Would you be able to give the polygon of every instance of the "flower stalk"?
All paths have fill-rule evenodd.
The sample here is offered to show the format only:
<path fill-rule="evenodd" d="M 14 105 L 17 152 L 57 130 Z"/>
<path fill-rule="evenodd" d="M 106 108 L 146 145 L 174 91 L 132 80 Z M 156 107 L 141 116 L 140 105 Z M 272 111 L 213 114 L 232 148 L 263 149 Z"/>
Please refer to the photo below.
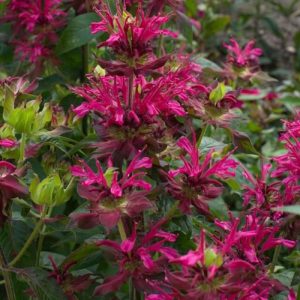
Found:
<path fill-rule="evenodd" d="M 2 249 L 0 247 L 0 266 L 4 280 L 7 296 L 7 300 L 16 300 L 16 296 L 15 295 L 12 281 L 10 271 L 7 270 L 7 265 L 5 257 Z"/>
<path fill-rule="evenodd" d="M 40 218 L 36 224 L 34 229 L 29 237 L 26 241 L 22 248 L 18 254 L 9 264 L 9 266 L 14 266 L 23 256 L 34 240 L 39 234 L 42 228 L 44 223 L 44 219 L 46 215 L 46 209 L 44 208 L 40 217 Z"/>

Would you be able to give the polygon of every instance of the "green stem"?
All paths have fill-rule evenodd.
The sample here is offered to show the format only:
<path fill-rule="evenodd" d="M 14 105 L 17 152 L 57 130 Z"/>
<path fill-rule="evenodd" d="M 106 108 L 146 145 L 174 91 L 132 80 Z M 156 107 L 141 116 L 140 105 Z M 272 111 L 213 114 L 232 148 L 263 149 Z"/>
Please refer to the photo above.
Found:
<path fill-rule="evenodd" d="M 272 273 L 274 273 L 275 268 L 278 262 L 279 257 L 281 249 L 281 245 L 277 245 L 275 248 L 272 261 L 270 269 L 271 274 Z"/>
<path fill-rule="evenodd" d="M 133 107 L 133 96 L 134 80 L 134 74 L 132 73 L 129 78 L 128 89 L 128 105 L 129 109 L 132 109 Z"/>
<path fill-rule="evenodd" d="M 36 257 L 36 261 L 35 265 L 38 266 L 39 266 L 40 262 L 40 255 L 42 248 L 45 236 L 44 235 L 45 226 L 43 225 L 41 229 L 41 231 L 39 235 L 37 249 Z"/>
<path fill-rule="evenodd" d="M 177 213 L 179 204 L 179 201 L 176 201 L 165 214 L 165 218 L 168 220 L 171 220 L 176 213 Z"/>
<path fill-rule="evenodd" d="M 47 225 L 43 224 L 40 232 L 39 235 L 37 248 L 36 259 L 36 266 L 39 266 L 40 256 L 40 252 L 42 251 L 43 243 L 45 238 L 45 234 L 46 226 Z M 53 208 L 53 206 L 52 206 L 48 209 L 49 210 L 45 209 L 46 213 L 47 211 L 46 216 L 49 218 L 51 215 Z"/>
<path fill-rule="evenodd" d="M 24 161 L 25 157 L 25 153 L 26 141 L 26 137 L 25 133 L 22 133 L 20 144 L 20 150 L 19 150 L 20 152 L 18 164 L 18 167 L 21 167 Z"/>
<path fill-rule="evenodd" d="M 127 239 L 126 233 L 123 222 L 122 223 L 122 219 L 121 218 L 118 222 L 118 228 L 121 239 L 123 241 Z"/>
<path fill-rule="evenodd" d="M 84 82 L 86 81 L 86 75 L 89 71 L 89 47 L 87 43 L 86 45 L 82 46 L 82 68 L 81 81 Z"/>
<path fill-rule="evenodd" d="M 3 252 L 1 248 L 0 249 L 0 265 L 2 272 L 5 284 L 6 291 L 7 295 L 7 300 L 16 300 L 16 296 L 15 295 L 13 286 L 10 272 L 6 270 L 7 265 L 5 257 Z"/>
<path fill-rule="evenodd" d="M 208 128 L 208 124 L 207 123 L 201 131 L 200 137 L 199 138 L 197 142 L 197 147 L 198 149 L 201 145 L 202 140 L 205 135 L 206 132 Z"/>
<path fill-rule="evenodd" d="M 44 208 L 41 216 L 39 220 L 36 224 L 34 229 L 29 237 L 18 254 L 9 264 L 9 266 L 13 266 L 22 258 L 26 251 L 30 246 L 35 238 L 37 237 L 40 232 L 42 227 L 43 227 L 44 218 L 46 214 L 46 210 Z"/>

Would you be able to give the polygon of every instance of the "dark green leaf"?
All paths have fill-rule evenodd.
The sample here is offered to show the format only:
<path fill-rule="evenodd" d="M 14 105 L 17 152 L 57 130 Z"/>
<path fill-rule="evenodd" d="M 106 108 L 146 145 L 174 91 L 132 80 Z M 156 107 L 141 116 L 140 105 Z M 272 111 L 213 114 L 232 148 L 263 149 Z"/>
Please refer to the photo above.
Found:
<path fill-rule="evenodd" d="M 65 300 L 66 298 L 60 286 L 56 282 L 53 278 L 49 278 L 49 273 L 44 270 L 40 268 L 27 268 L 23 269 L 12 269 L 17 274 L 20 279 L 22 279 L 28 283 L 32 290 L 38 294 L 38 299 L 53 300 Z"/>
<path fill-rule="evenodd" d="M 203 30 L 205 39 L 206 38 L 211 37 L 217 33 L 223 30 L 230 22 L 230 17 L 228 16 L 219 16 L 217 17 L 205 24 Z"/>
<path fill-rule="evenodd" d="M 90 33 L 90 24 L 93 22 L 99 21 L 99 16 L 95 13 L 87 13 L 77 16 L 71 20 L 67 27 L 63 32 L 57 45 L 56 50 L 56 54 L 60 55 L 74 49 L 82 46 L 86 44 L 94 38 L 100 34 L 94 35 Z"/>
<path fill-rule="evenodd" d="M 251 141 L 249 137 L 244 133 L 243 133 L 236 131 L 231 130 L 231 133 L 232 141 L 235 147 L 237 147 L 239 151 L 245 153 L 249 154 L 253 154 L 260 155 L 260 153 L 256 150 Z"/>
<path fill-rule="evenodd" d="M 84 244 L 71 253 L 63 262 L 62 265 L 65 265 L 71 262 L 77 262 L 81 260 L 86 258 L 89 255 L 99 250 L 99 246 L 98 248 L 95 244 L 90 243 L 92 244 Z"/>

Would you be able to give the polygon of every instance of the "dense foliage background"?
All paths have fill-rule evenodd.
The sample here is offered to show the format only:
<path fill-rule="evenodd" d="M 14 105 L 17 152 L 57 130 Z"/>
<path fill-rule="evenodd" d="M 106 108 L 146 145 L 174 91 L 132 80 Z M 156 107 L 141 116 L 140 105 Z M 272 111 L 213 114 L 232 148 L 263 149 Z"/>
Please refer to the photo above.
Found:
<path fill-rule="evenodd" d="M 300 299 L 300 253 L 299 249 L 300 215 L 300 56 L 300 0 L 201 0 L 98 1 L 94 0 L 4 0 L 0 5 L 0 299 L 135 299 L 158 300 L 187 299 Z"/>

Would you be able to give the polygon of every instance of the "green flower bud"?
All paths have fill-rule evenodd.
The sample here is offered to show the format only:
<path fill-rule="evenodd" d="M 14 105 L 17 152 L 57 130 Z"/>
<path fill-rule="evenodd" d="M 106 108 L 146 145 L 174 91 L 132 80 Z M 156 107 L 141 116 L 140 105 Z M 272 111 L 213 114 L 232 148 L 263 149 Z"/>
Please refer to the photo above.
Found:
<path fill-rule="evenodd" d="M 52 174 L 41 181 L 36 176 L 31 183 L 29 190 L 31 194 L 31 198 L 33 202 L 39 205 L 56 206 L 60 205 L 66 202 L 71 198 L 73 190 L 74 184 L 74 178 L 72 178 L 70 182 L 66 188 L 64 188 L 63 184 L 58 174 Z"/>
<path fill-rule="evenodd" d="M 223 257 L 219 254 L 216 253 L 216 251 L 210 248 L 208 248 L 205 250 L 204 261 L 204 265 L 207 267 L 213 266 L 214 265 L 218 267 L 220 267 L 223 263 Z"/>

